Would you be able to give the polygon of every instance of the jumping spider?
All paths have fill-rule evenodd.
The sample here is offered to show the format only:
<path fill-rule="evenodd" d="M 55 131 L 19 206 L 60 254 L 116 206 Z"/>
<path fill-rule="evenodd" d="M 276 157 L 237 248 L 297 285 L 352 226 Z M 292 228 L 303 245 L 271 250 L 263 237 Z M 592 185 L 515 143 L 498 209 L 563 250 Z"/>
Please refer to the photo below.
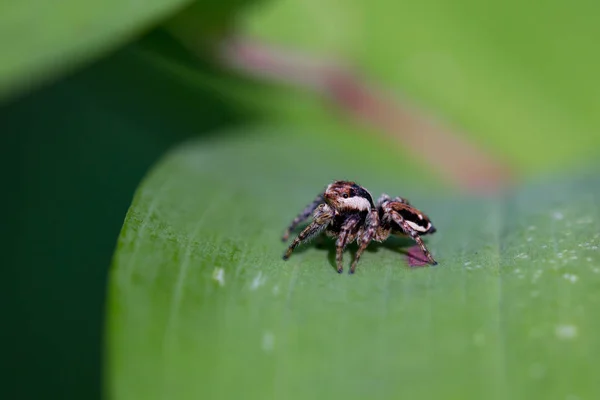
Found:
<path fill-rule="evenodd" d="M 400 197 L 392 198 L 384 194 L 379 199 L 376 207 L 371 196 L 366 189 L 351 181 L 335 181 L 296 217 L 287 229 L 282 238 L 284 242 L 288 239 L 291 231 L 300 223 L 305 220 L 312 214 L 314 219 L 293 241 L 282 258 L 286 261 L 298 245 L 324 232 L 328 236 L 336 238 L 336 263 L 339 274 L 343 271 L 343 252 L 346 246 L 356 240 L 358 248 L 349 273 L 354 273 L 359 259 L 372 240 L 380 242 L 385 240 L 392 234 L 408 235 L 415 240 L 433 266 L 437 264 L 421 239 L 420 235 L 435 233 L 435 229 L 427 216 Z"/>

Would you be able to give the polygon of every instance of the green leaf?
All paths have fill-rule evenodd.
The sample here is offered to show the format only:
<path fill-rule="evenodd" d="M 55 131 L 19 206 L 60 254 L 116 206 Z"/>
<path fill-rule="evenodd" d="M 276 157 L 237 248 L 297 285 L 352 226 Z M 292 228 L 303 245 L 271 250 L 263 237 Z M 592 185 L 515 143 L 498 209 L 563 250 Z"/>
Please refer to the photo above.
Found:
<path fill-rule="evenodd" d="M 595 22 L 600 10 L 600 3 L 582 0 L 569 3 L 553 0 L 541 4 L 534 2 L 500 1 L 494 2 L 430 0 L 407 2 L 383 0 L 359 0 L 348 2 L 333 0 L 314 0 L 296 1 L 283 0 L 270 2 L 245 15 L 243 22 L 250 34 L 269 42 L 313 52 L 318 56 L 337 57 L 354 65 L 371 80 L 379 81 L 389 91 L 431 111 L 435 118 L 468 134 L 471 138 L 506 157 L 521 170 L 539 172 L 578 164 L 583 160 L 597 159 L 600 146 L 600 135 L 591 134 L 600 130 L 600 116 L 595 105 L 599 103 L 600 83 L 596 73 L 600 68 L 600 52 L 591 51 L 600 40 L 600 25 Z"/>
<path fill-rule="evenodd" d="M 79 66 L 83 62 L 91 60 L 123 44 L 182 8 L 193 0 L 151 0 L 129 1 L 116 0 L 94 1 L 65 0 L 54 2 L 39 0 L 9 0 L 0 3 L 0 47 L 3 51 L 0 66 L 0 100 L 16 92 Z"/>
<path fill-rule="evenodd" d="M 600 395 L 593 367 L 600 353 L 597 313 L 600 302 L 599 208 L 600 180 L 593 175 L 528 185 L 495 198 L 471 198 L 423 191 L 397 159 L 366 139 L 349 145 L 334 134 L 305 133 L 281 125 L 230 132 L 215 139 L 188 142 L 173 150 L 155 167 L 138 189 L 124 224 L 113 265 L 108 312 L 108 387 L 113 399 L 197 398 L 401 398 L 512 399 L 521 398 L 592 399 Z M 331 248 L 307 245 L 285 262 L 280 258 L 286 247 L 279 239 L 285 225 L 333 178 L 356 179 L 377 195 L 383 191 L 408 198 L 431 217 L 438 230 L 427 243 L 440 263 L 438 267 L 408 268 L 399 240 L 373 247 L 362 258 L 355 276 L 334 272 Z"/>
<path fill-rule="evenodd" d="M 123 45 L 146 31 L 164 22 L 180 35 L 190 35 L 196 43 L 201 39 L 222 33 L 231 27 L 235 15 L 244 7 L 259 0 L 150 0 L 128 1 L 112 0 L 85 2 L 74 0 L 65 0 L 51 3 L 39 0 L 9 0 L 0 4 L 0 46 L 3 50 L 3 58 L 0 64 L 0 100 L 49 79 L 56 77 Z"/>

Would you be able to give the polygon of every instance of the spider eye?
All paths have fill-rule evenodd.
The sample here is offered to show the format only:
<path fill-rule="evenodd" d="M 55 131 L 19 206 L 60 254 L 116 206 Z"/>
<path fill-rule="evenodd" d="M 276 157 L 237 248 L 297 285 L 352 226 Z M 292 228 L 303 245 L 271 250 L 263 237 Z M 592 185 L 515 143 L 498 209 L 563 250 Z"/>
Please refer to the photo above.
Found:
<path fill-rule="evenodd" d="M 344 193 L 343 196 L 343 198 L 348 198 L 348 194 L 346 193 Z"/>

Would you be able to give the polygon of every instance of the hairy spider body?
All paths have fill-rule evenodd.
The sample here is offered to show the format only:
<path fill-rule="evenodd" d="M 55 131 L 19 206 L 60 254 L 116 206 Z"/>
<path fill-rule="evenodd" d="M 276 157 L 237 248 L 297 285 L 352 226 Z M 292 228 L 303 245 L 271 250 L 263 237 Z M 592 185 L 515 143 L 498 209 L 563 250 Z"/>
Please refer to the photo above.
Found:
<path fill-rule="evenodd" d="M 299 224 L 312 215 L 314 220 L 300 232 L 290 245 L 283 257 L 284 261 L 288 259 L 296 247 L 323 233 L 328 236 L 336 239 L 336 266 L 339 273 L 343 272 L 343 253 L 347 245 L 357 241 L 358 248 L 349 272 L 353 274 L 363 252 L 373 240 L 380 242 L 385 240 L 392 234 L 409 236 L 416 241 L 431 264 L 437 264 L 420 237 L 421 235 L 430 234 L 436 231 L 428 217 L 419 210 L 409 204 L 407 200 L 399 197 L 393 198 L 384 194 L 378 200 L 376 207 L 370 193 L 364 188 L 351 181 L 334 181 L 324 191 L 295 218 L 285 232 L 282 238 L 285 242 L 289 238 L 290 232 Z"/>

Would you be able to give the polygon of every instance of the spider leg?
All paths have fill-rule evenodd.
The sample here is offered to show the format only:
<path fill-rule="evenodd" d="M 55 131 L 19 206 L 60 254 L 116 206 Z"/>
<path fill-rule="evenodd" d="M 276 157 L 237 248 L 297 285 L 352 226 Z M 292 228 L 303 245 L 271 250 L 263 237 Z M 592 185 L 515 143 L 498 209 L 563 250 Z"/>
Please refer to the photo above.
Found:
<path fill-rule="evenodd" d="M 303 230 L 294 240 L 290 245 L 282 258 L 285 260 L 289 259 L 289 258 L 296 247 L 302 243 L 308 241 L 315 236 L 322 232 L 327 225 L 328 224 L 321 224 L 315 221 L 314 221 Z"/>
<path fill-rule="evenodd" d="M 378 198 L 377 203 L 377 208 L 380 208 L 384 202 L 389 201 L 393 200 L 392 199 L 390 196 L 384 193 Z"/>
<path fill-rule="evenodd" d="M 393 197 L 393 201 L 399 202 L 408 205 L 410 205 L 409 201 L 406 199 L 399 196 L 394 198 Z"/>
<path fill-rule="evenodd" d="M 299 224 L 308 218 L 319 205 L 320 204 L 324 203 L 324 199 L 323 194 L 319 194 L 312 203 L 305 207 L 305 209 L 291 222 L 289 226 L 285 231 L 282 237 L 282 241 L 287 241 L 289 237 L 291 231 Z"/>
<path fill-rule="evenodd" d="M 289 258 L 296 247 L 302 243 L 307 241 L 319 234 L 325 229 L 334 217 L 334 212 L 326 204 L 322 204 L 316 208 L 314 215 L 314 221 L 305 228 L 294 240 L 290 245 L 283 257 L 284 260 L 290 259 Z"/>
<path fill-rule="evenodd" d="M 437 265 L 437 263 L 427 248 L 417 231 L 410 227 L 406 221 L 396 212 L 392 212 L 391 217 L 403 230 L 406 234 L 410 235 L 413 240 L 418 244 L 421 249 L 431 265 Z"/>
<path fill-rule="evenodd" d="M 338 238 L 336 242 L 336 264 L 338 273 L 343 273 L 343 254 L 345 247 L 355 239 L 356 233 L 353 232 L 360 221 L 360 216 L 352 216 L 347 219 L 342 225 Z"/>
<path fill-rule="evenodd" d="M 368 246 L 375 236 L 379 227 L 379 218 L 377 209 L 372 209 L 367 217 L 366 223 L 366 227 L 364 231 L 359 237 L 358 241 L 359 247 L 355 255 L 354 260 L 351 265 L 350 274 L 354 273 L 357 265 L 363 252 Z"/>
<path fill-rule="evenodd" d="M 384 193 L 379 198 L 377 202 L 377 206 L 378 208 L 382 206 L 384 202 L 394 201 L 408 205 L 410 205 L 409 201 L 406 199 L 399 196 L 392 198 L 388 195 Z"/>

